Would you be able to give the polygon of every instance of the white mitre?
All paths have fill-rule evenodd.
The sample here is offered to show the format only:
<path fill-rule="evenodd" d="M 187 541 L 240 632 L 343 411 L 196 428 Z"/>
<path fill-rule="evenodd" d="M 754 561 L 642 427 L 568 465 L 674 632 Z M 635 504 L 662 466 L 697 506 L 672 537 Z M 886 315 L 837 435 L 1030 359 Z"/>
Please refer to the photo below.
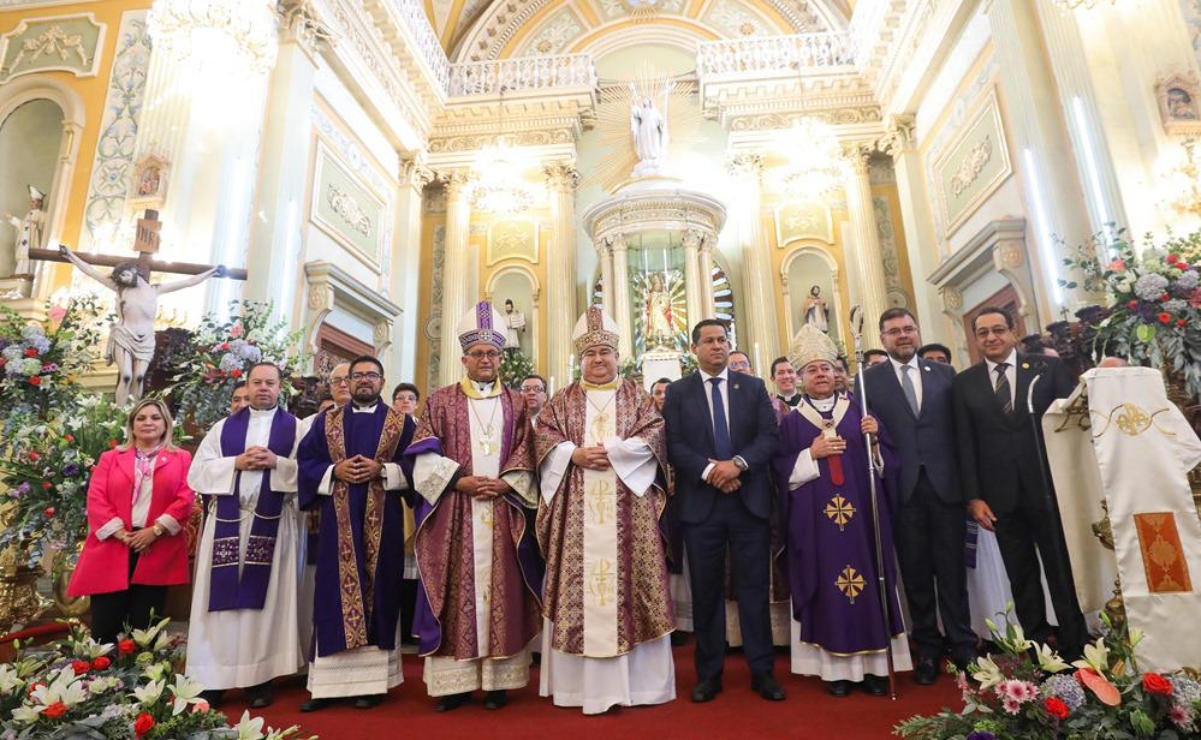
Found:
<path fill-rule="evenodd" d="M 572 333 L 573 348 L 576 354 L 581 355 L 589 346 L 604 345 L 616 350 L 619 343 L 619 329 L 614 319 L 607 315 L 600 307 L 592 306 L 580 317 Z"/>
<path fill-rule="evenodd" d="M 467 351 L 471 346 L 482 343 L 490 344 L 501 350 L 505 348 L 507 323 L 503 314 L 488 301 L 480 301 L 459 320 L 456 332 L 463 352 Z"/>
<path fill-rule="evenodd" d="M 820 360 L 832 363 L 838 358 L 838 351 L 837 347 L 828 335 L 811 324 L 805 324 L 795 336 L 789 348 L 788 360 L 799 373 L 805 365 Z"/>

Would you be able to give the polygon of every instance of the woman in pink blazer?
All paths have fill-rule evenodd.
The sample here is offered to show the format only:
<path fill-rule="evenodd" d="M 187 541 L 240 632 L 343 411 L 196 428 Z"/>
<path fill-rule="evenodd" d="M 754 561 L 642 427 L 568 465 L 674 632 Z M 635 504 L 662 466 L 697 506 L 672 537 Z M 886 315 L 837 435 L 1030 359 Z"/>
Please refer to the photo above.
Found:
<path fill-rule="evenodd" d="M 152 615 L 164 616 L 167 586 L 189 582 L 187 542 L 181 525 L 187 522 L 193 507 L 194 494 L 186 482 L 191 460 L 189 453 L 172 445 L 173 419 L 164 402 L 148 398 L 138 403 L 129 414 L 126 427 L 127 443 L 102 454 L 91 476 L 87 497 L 87 509 L 90 531 L 69 586 L 69 596 L 92 596 L 92 633 L 99 642 L 114 642 L 126 626 L 143 630 L 151 624 Z"/>

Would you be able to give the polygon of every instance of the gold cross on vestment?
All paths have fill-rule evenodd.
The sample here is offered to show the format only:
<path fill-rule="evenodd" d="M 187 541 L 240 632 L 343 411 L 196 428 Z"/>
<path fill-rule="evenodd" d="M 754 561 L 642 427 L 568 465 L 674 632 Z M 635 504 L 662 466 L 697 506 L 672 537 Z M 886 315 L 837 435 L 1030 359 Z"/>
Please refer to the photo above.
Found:
<path fill-rule="evenodd" d="M 855 601 L 855 597 L 859 595 L 865 588 L 865 580 L 862 575 L 848 564 L 841 572 L 835 584 L 849 599 L 852 605 Z"/>
<path fill-rule="evenodd" d="M 840 531 L 845 531 L 845 526 L 854 516 L 857 511 L 853 505 L 849 502 L 840 494 L 836 494 L 827 505 L 824 510 L 825 514 L 838 525 Z"/>

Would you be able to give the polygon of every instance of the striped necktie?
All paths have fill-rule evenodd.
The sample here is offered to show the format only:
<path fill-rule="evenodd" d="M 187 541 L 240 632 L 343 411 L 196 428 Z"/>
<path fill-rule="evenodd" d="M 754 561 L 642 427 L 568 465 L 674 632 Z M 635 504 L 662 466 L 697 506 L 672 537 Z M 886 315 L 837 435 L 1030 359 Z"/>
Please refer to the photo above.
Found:
<path fill-rule="evenodd" d="M 1006 371 L 1009 366 L 1007 362 L 998 363 L 995 369 L 997 376 L 994 385 L 994 391 L 1001 406 L 1004 413 L 1008 414 L 1013 411 L 1013 403 L 1012 394 Z"/>

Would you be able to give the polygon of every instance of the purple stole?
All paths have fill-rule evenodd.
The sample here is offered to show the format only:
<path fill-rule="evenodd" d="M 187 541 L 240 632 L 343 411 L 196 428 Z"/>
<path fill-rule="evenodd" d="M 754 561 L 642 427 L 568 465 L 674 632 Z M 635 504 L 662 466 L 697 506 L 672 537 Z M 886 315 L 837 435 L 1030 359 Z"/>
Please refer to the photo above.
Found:
<path fill-rule="evenodd" d="M 240 530 L 241 512 L 239 487 L 242 471 L 236 471 L 233 495 L 216 496 L 217 502 L 209 603 L 209 612 L 237 609 L 262 609 L 265 604 L 284 497 L 270 490 L 270 470 L 264 470 L 247 547 L 245 563 L 240 561 Z M 249 406 L 227 418 L 221 433 L 222 456 L 235 457 L 245 451 L 250 415 Z M 297 426 L 296 418 L 282 409 L 277 409 L 271 425 L 267 447 L 279 457 L 289 457 L 294 445 Z"/>

